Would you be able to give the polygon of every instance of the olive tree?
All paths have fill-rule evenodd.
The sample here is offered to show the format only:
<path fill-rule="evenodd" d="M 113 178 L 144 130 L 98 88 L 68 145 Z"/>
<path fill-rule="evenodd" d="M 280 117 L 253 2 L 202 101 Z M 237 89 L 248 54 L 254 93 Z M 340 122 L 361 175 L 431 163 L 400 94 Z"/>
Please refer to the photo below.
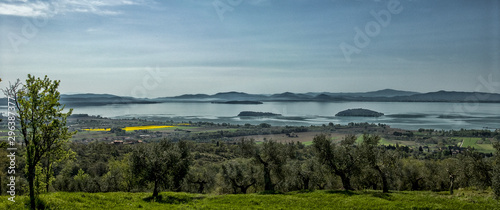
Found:
<path fill-rule="evenodd" d="M 363 134 L 363 142 L 359 145 L 358 149 L 358 153 L 361 158 L 363 164 L 367 167 L 372 169 L 376 171 L 380 178 L 382 182 L 382 187 L 383 193 L 389 192 L 389 180 L 392 170 L 396 168 L 396 164 L 398 159 L 398 153 L 392 150 L 387 150 L 384 146 L 378 145 L 381 139 L 379 135 L 373 135 Z"/>
<path fill-rule="evenodd" d="M 354 174 L 359 171 L 358 163 L 358 159 L 355 151 L 354 144 L 356 140 L 356 137 L 352 135 L 347 135 L 339 144 L 335 144 L 331 141 L 327 135 L 321 134 L 322 135 L 315 136 L 313 140 L 313 145 L 316 151 L 318 160 L 321 163 L 327 166 L 333 173 L 341 178 L 342 183 L 344 190 L 353 190 L 351 183 L 351 179 Z"/>
<path fill-rule="evenodd" d="M 286 150 L 285 145 L 272 140 L 266 141 L 260 146 L 255 145 L 254 140 L 248 140 L 242 139 L 239 145 L 240 149 L 245 157 L 253 157 L 254 161 L 261 165 L 262 167 L 264 182 L 264 191 L 274 191 L 276 185 L 284 180 L 284 165 L 286 164 L 288 157 Z"/>
<path fill-rule="evenodd" d="M 140 184 L 153 183 L 153 197 L 157 197 L 161 187 L 166 188 L 171 187 L 176 189 L 178 183 L 184 178 L 188 171 L 189 165 L 190 164 L 188 147 L 182 142 L 175 144 L 166 139 L 164 139 L 159 142 L 139 145 L 135 148 L 131 155 L 131 160 L 132 172 Z"/>

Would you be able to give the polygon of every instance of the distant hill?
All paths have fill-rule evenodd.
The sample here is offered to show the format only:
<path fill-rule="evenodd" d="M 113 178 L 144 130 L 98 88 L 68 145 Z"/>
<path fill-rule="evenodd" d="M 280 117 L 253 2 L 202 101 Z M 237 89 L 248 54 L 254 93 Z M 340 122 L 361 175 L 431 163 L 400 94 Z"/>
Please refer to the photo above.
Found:
<path fill-rule="evenodd" d="M 331 93 L 327 92 L 315 93 L 311 92 L 307 94 L 315 97 L 319 95 L 327 95 L 333 97 L 345 97 L 349 98 L 350 97 L 354 98 L 359 97 L 386 97 L 405 96 L 409 96 L 417 94 L 420 92 L 405 91 L 390 89 L 385 89 L 381 90 L 368 92 L 348 93 Z"/>
<path fill-rule="evenodd" d="M 297 93 L 287 92 L 269 95 L 261 94 L 250 94 L 242 92 L 224 92 L 211 95 L 205 94 L 189 94 L 171 97 L 162 97 L 151 99 L 144 99 L 106 94 L 67 94 L 61 95 L 61 103 L 70 106 L 93 106 L 113 104 L 129 104 L 152 103 L 175 102 L 196 102 L 200 103 L 219 102 L 255 101 L 256 102 L 305 101 L 329 102 L 346 101 L 367 101 L 390 102 L 471 102 L 494 103 L 500 103 L 500 94 L 492 93 L 467 92 L 445 91 L 422 93 L 389 89 L 376 91 L 357 93 L 341 93 L 321 92 Z M 7 98 L 0 98 L 0 104 L 7 104 Z"/>
<path fill-rule="evenodd" d="M 88 93 L 90 94 L 85 94 L 61 95 L 61 103 L 70 106 L 95 106 L 115 104 L 130 104 L 151 103 L 156 103 L 156 101 L 147 99 L 141 99 L 130 97 L 124 97 L 108 94 L 94 94 Z"/>
<path fill-rule="evenodd" d="M 405 91 L 390 89 L 383 89 L 385 90 L 381 90 L 363 93 L 359 93 L 358 95 L 364 97 L 386 97 L 405 96 L 409 96 L 417 94 L 421 94 L 419 92 Z"/>
<path fill-rule="evenodd" d="M 485 93 L 475 92 L 466 92 L 444 91 L 437 91 L 439 92 L 434 92 L 419 94 L 408 96 L 393 97 L 392 99 L 395 101 L 416 102 L 491 102 L 500 103 L 500 94 Z"/>

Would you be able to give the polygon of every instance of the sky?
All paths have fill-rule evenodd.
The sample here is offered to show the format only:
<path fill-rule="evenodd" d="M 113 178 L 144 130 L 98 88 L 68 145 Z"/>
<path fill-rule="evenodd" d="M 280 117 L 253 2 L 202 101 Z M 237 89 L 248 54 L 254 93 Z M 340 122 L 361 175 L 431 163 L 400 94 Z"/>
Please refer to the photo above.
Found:
<path fill-rule="evenodd" d="M 1 0 L 0 5 L 0 67 L 1 89 L 17 79 L 25 80 L 28 74 L 62 81 L 59 90 L 63 93 L 104 93 L 145 98 L 202 93 L 209 94 L 231 91 L 268 94 L 287 92 L 361 92 L 378 90 L 387 88 L 420 92 L 447 91 L 472 91 L 500 93 L 500 1 L 494 0 L 312 0 L 83 0 Z"/>

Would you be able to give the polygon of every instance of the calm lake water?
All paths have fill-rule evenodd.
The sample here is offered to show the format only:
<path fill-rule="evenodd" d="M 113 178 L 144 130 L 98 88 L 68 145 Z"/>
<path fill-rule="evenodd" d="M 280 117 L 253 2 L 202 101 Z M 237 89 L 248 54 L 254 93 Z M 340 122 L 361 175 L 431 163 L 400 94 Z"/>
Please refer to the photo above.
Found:
<path fill-rule="evenodd" d="M 112 118 L 129 118 L 133 117 L 160 120 L 189 121 L 207 121 L 219 123 L 225 122 L 233 124 L 243 124 L 247 123 L 256 124 L 265 122 L 274 125 L 318 125 L 331 123 L 340 124 L 346 124 L 350 122 L 358 122 L 381 123 L 399 128 L 415 130 L 421 128 L 448 129 L 495 129 L 500 128 L 500 104 L 490 103 L 448 103 L 398 102 L 394 103 L 384 102 L 268 102 L 258 105 L 195 103 L 181 103 L 173 103 L 117 105 L 78 107 L 74 108 L 74 113 L 83 113 L 91 115 L 99 115 Z M 386 114 L 379 118 L 362 117 L 335 117 L 335 113 L 351 108 L 365 108 Z M 281 117 L 259 118 L 241 118 L 236 116 L 242 111 L 249 111 L 270 112 L 283 115 Z"/>

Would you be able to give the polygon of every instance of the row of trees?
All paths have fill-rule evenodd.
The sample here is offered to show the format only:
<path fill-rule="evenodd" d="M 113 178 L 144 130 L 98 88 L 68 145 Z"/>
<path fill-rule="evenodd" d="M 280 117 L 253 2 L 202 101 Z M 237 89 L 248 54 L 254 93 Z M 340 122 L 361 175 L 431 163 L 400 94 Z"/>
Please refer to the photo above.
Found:
<path fill-rule="evenodd" d="M 53 168 L 55 179 L 48 183 L 40 173 L 41 178 L 35 179 L 34 185 L 37 192 L 56 191 L 75 191 L 98 192 L 123 191 L 153 191 L 154 197 L 162 190 L 181 191 L 201 193 L 243 193 L 267 191 L 267 192 L 324 189 L 343 190 L 377 189 L 386 192 L 390 190 L 431 190 L 440 191 L 471 187 L 479 190 L 492 188 L 498 196 L 499 190 L 499 154 L 489 158 L 480 153 L 468 151 L 443 159 L 434 159 L 418 160 L 402 149 L 377 145 L 379 137 L 375 135 L 365 135 L 362 142 L 356 142 L 356 137 L 347 135 L 341 142 L 333 143 L 327 135 L 315 136 L 313 146 L 305 146 L 299 143 L 289 143 L 285 144 L 272 141 L 257 144 L 250 139 L 242 139 L 236 145 L 219 143 L 172 142 L 165 140 L 155 143 L 136 145 L 113 145 L 98 143 L 87 145 L 73 143 L 69 146 L 76 152 L 76 158 L 62 162 Z M 500 146 L 495 144 L 496 149 L 500 152 Z M 27 184 L 20 181 L 20 185 Z"/>
<path fill-rule="evenodd" d="M 341 142 L 333 143 L 327 135 L 315 136 L 313 146 L 305 146 L 299 143 L 280 143 L 273 141 L 267 141 L 259 145 L 249 139 L 242 139 L 236 145 L 219 143 L 197 143 L 181 141 L 175 143 L 165 140 L 155 143 L 140 145 L 120 146 L 128 149 L 117 150 L 107 149 L 97 149 L 97 151 L 108 151 L 114 154 L 107 163 L 103 163 L 102 169 L 96 169 L 101 162 L 92 162 L 85 159 L 92 159 L 92 154 L 85 153 L 79 154 L 76 161 L 61 167 L 54 183 L 54 190 L 95 192 L 102 191 L 143 191 L 152 190 L 155 196 L 160 189 L 204 193 L 243 193 L 265 191 L 283 191 L 325 189 L 342 189 L 346 190 L 377 189 L 387 192 L 391 190 L 434 190 L 439 191 L 470 187 L 481 189 L 493 188 L 498 193 L 499 164 L 498 154 L 491 158 L 485 157 L 483 154 L 467 150 L 462 153 L 442 159 L 432 159 L 420 160 L 415 158 L 401 147 L 397 148 L 378 145 L 379 137 L 375 135 L 364 135 L 362 142 L 356 142 L 357 137 L 348 135 Z M 83 184 L 87 188 L 78 188 L 81 171 L 88 175 Z M 91 147 L 117 147 L 117 145 L 96 144 Z M 78 148 L 82 144 L 73 144 L 72 147 L 81 152 Z M 500 149 L 497 143 L 495 148 Z"/>

